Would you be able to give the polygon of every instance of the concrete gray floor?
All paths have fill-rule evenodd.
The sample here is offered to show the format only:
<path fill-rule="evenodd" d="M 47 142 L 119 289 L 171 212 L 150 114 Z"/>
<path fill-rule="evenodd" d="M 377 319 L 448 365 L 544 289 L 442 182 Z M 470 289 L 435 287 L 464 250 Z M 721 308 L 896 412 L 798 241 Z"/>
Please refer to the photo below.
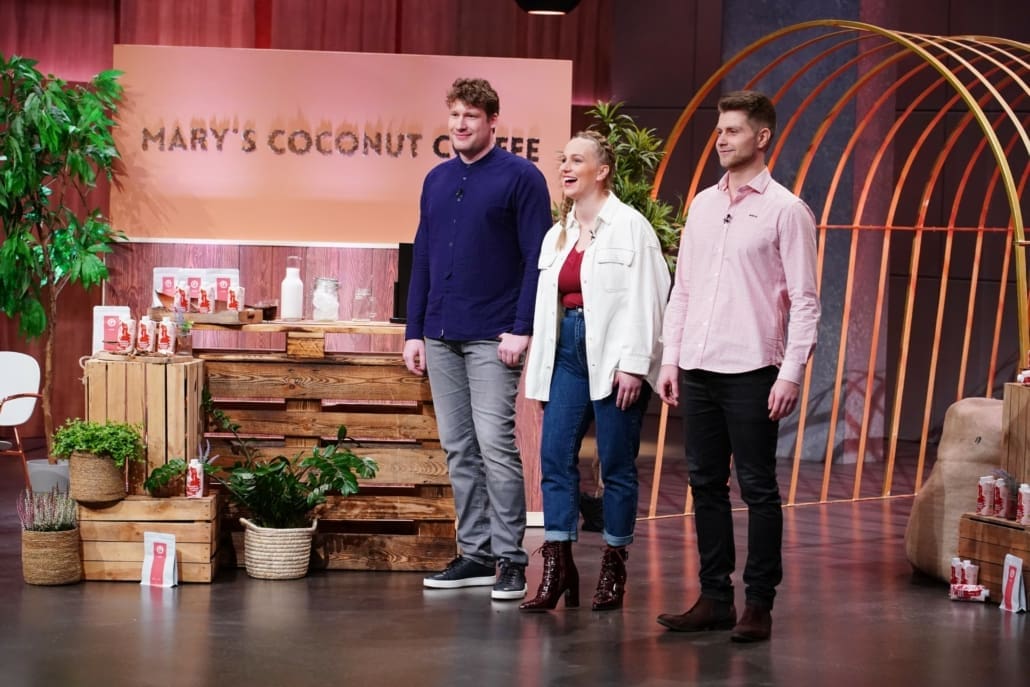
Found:
<path fill-rule="evenodd" d="M 498 686 L 585 685 L 788 685 L 877 686 L 1025 685 L 1030 674 L 1030 651 L 1026 615 L 1003 614 L 996 605 L 950 602 L 943 583 L 915 583 L 904 555 L 903 534 L 912 498 L 797 507 L 785 511 L 785 577 L 775 611 L 772 641 L 755 645 L 736 645 L 725 632 L 691 636 L 671 633 L 654 622 L 658 613 L 685 611 L 697 593 L 693 524 L 687 517 L 641 523 L 632 549 L 625 609 L 608 613 L 591 612 L 588 601 L 599 571 L 600 535 L 585 532 L 575 549 L 586 607 L 526 616 L 511 602 L 492 602 L 487 588 L 449 591 L 423 590 L 419 573 L 317 572 L 302 580 L 273 582 L 249 579 L 242 570 L 223 571 L 215 583 L 159 590 L 128 583 L 91 582 L 65 587 L 33 587 L 21 581 L 19 529 L 13 504 L 21 481 L 14 460 L 4 460 L 0 466 L 0 676 L 1 686 L 223 685 L 270 686 L 341 685 Z M 526 536 L 529 550 L 539 547 L 543 533 L 537 528 Z M 530 575 L 531 591 L 539 581 L 539 557 L 534 557 Z M 738 550 L 742 550 L 745 515 L 738 513 Z"/>

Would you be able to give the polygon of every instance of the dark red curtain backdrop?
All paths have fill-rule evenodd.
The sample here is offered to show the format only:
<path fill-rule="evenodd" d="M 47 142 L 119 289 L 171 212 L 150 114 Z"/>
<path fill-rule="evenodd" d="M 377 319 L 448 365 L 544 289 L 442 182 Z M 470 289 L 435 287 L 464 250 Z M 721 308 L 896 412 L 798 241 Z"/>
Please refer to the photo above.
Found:
<path fill-rule="evenodd" d="M 585 104 L 611 97 L 611 53 L 615 0 L 586 0 L 568 17 L 531 17 L 520 10 L 514 0 L 6 0 L 0 4 L 0 52 L 37 57 L 43 69 L 68 80 L 83 80 L 111 65 L 113 43 L 459 55 L 568 59 L 574 62 L 574 103 Z"/>

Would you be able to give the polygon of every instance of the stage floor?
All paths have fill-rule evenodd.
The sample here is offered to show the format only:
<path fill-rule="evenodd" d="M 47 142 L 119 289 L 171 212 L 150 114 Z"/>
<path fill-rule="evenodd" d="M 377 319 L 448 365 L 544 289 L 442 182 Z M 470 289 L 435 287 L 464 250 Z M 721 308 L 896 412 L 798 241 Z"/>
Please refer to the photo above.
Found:
<path fill-rule="evenodd" d="M 584 533 L 575 548 L 586 607 L 531 615 L 519 613 L 516 602 L 491 602 L 488 588 L 449 591 L 423 590 L 420 573 L 315 572 L 303 580 L 274 582 L 249 579 L 242 570 L 223 571 L 213 585 L 192 584 L 165 591 L 128 583 L 91 582 L 58 588 L 31 587 L 21 581 L 19 533 L 14 505 L 21 478 L 15 459 L 0 464 L 0 529 L 0 682 L 6 687 L 38 686 L 187 685 L 303 686 L 307 685 L 536 686 L 549 685 L 790 685 L 875 686 L 1025 684 L 1030 670 L 1026 616 L 1000 612 L 996 605 L 950 602 L 944 583 L 914 580 L 904 554 L 903 537 L 912 497 L 786 508 L 783 582 L 776 604 L 772 640 L 755 646 L 732 644 L 726 632 L 687 635 L 671 633 L 654 622 L 658 613 L 685 611 L 698 592 L 692 519 L 677 517 L 640 523 L 631 553 L 626 607 L 615 612 L 591 612 L 588 602 L 599 570 L 600 534 Z M 542 530 L 531 528 L 525 545 L 532 551 L 542 543 Z M 742 552 L 746 514 L 736 513 L 738 550 Z M 538 555 L 529 572 L 531 593 L 540 579 Z M 743 605 L 743 588 L 737 587 L 738 607 Z"/>

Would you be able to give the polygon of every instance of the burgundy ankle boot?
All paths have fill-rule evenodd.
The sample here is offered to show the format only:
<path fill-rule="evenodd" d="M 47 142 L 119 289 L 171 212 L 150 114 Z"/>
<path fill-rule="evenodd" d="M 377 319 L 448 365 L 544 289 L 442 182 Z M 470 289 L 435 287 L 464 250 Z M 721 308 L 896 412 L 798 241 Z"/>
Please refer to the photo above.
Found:
<path fill-rule="evenodd" d="M 579 607 L 579 575 L 572 556 L 572 541 L 553 541 L 544 543 L 541 549 L 543 560 L 543 576 L 535 597 L 519 605 L 520 611 L 537 612 L 555 608 L 560 597 L 564 592 L 566 608 Z"/>
<path fill-rule="evenodd" d="M 625 547 L 614 547 L 609 546 L 605 549 L 602 559 L 600 575 L 597 588 L 593 598 L 592 610 L 613 610 L 622 606 L 627 576 L 625 564 L 628 557 L 628 553 Z"/>

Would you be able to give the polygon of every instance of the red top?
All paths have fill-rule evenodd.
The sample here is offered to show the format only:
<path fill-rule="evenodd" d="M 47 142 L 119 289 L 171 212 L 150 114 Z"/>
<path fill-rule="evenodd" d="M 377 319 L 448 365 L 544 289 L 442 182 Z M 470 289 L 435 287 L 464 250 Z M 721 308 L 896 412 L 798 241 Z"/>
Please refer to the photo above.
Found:
<path fill-rule="evenodd" d="M 582 307 L 584 303 L 581 288 L 580 272 L 584 253 L 575 248 L 569 254 L 558 275 L 558 290 L 561 297 L 562 305 L 566 308 Z"/>

